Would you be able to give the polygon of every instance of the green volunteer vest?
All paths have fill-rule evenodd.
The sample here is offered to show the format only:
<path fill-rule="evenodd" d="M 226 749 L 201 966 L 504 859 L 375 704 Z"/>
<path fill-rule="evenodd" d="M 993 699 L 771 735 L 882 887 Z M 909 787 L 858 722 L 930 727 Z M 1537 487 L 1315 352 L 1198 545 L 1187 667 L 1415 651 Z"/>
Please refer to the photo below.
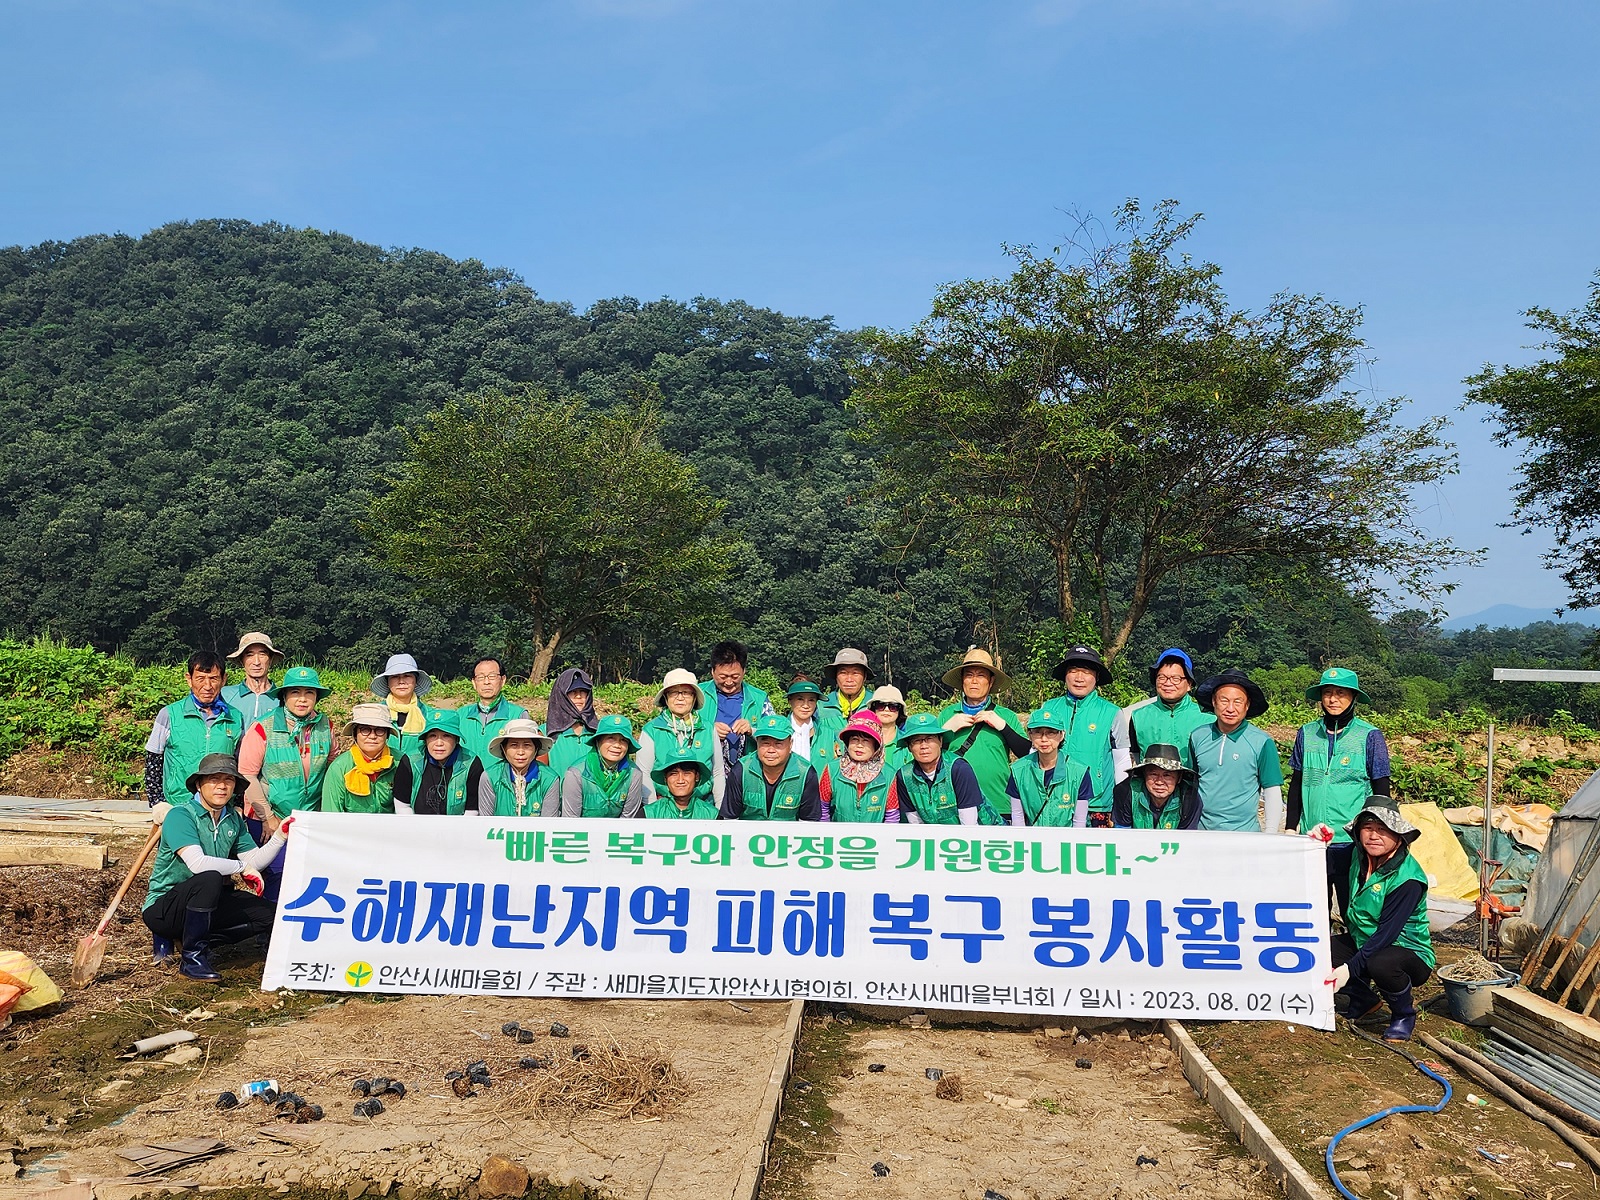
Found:
<path fill-rule="evenodd" d="M 558 780 L 564 777 L 568 770 L 582 761 L 590 750 L 587 740 L 589 733 L 575 734 L 569 729 L 556 736 L 548 755 L 548 765 Z"/>
<path fill-rule="evenodd" d="M 1353 852 L 1349 879 L 1350 899 L 1344 920 L 1359 948 L 1370 938 L 1378 926 L 1385 897 L 1394 886 L 1413 880 L 1422 883 L 1424 894 L 1394 944 L 1412 950 L 1432 969 L 1436 965 L 1427 916 L 1426 894 L 1428 883 L 1425 872 L 1404 846 L 1388 863 L 1370 874 L 1364 884 L 1359 880 L 1363 856 L 1359 847 Z"/>
<path fill-rule="evenodd" d="M 142 909 L 147 909 L 173 887 L 192 878 L 194 874 L 177 853 L 187 845 L 198 845 L 206 856 L 235 859 L 237 853 L 256 848 L 256 843 L 249 833 L 243 817 L 231 804 L 225 807 L 215 828 L 203 805 L 192 795 L 174 807 L 164 822 L 158 851 Z"/>
<path fill-rule="evenodd" d="M 1159 811 L 1153 809 L 1141 779 L 1133 776 L 1130 781 L 1132 827 L 1138 829 L 1177 830 L 1180 823 L 1182 806 L 1181 799 L 1182 783 L 1173 791 Z"/>
<path fill-rule="evenodd" d="M 477 700 L 457 710 L 460 716 L 461 745 L 468 755 L 479 759 L 487 769 L 494 760 L 488 753 L 488 743 L 510 720 L 527 717 L 527 710 L 508 701 L 502 696 L 488 715 L 487 723 L 481 719 L 484 715 Z"/>
<path fill-rule="evenodd" d="M 1085 766 L 1095 792 L 1090 807 L 1092 812 L 1110 812 L 1115 776 L 1111 754 L 1111 739 L 1114 723 L 1121 709 L 1094 690 L 1079 701 L 1068 693 L 1051 699 L 1045 707 L 1067 711 L 1067 729 L 1060 753 L 1061 758 Z"/>
<path fill-rule="evenodd" d="M 581 767 L 579 775 L 582 799 L 582 816 L 586 818 L 615 818 L 620 817 L 628 797 L 631 785 L 622 788 L 614 801 L 608 799 L 605 793 L 590 776 L 587 761 Z M 637 770 L 631 760 L 624 760 L 627 765 L 625 769 L 630 773 Z"/>
<path fill-rule="evenodd" d="M 298 722 L 281 706 L 259 722 L 266 734 L 265 751 L 261 775 L 273 812 L 281 819 L 292 812 L 319 809 L 324 781 L 333 753 L 333 732 L 328 718 L 314 711 L 304 722 Z M 301 741 L 309 741 L 309 772 L 301 752 Z"/>
<path fill-rule="evenodd" d="M 1009 811 L 1009 798 L 1006 793 L 1013 758 L 998 731 L 983 725 L 976 733 L 971 729 L 963 730 L 947 739 L 946 746 L 951 752 L 962 751 L 960 755 L 973 769 L 985 800 L 998 812 Z M 991 703 L 990 707 L 1019 735 L 1023 732 L 1017 714 L 1012 710 Z M 944 707 L 937 716 L 942 725 L 955 715 L 964 711 L 960 703 L 953 703 Z M 972 744 L 962 752 L 970 738 Z"/>
<path fill-rule="evenodd" d="M 1336 842 L 1350 842 L 1345 826 L 1359 813 L 1371 791 L 1366 755 L 1367 736 L 1376 726 L 1354 717 L 1337 733 L 1331 756 L 1326 728 L 1320 719 L 1303 726 L 1302 771 L 1301 789 L 1302 811 L 1299 829 L 1303 833 L 1321 822 L 1333 828 Z"/>
<path fill-rule="evenodd" d="M 229 705 L 222 716 L 209 722 L 196 706 L 191 694 L 165 707 L 169 723 L 169 734 L 163 760 L 163 792 L 167 803 L 177 806 L 193 796 L 186 781 L 207 754 L 235 755 L 243 732 L 242 716 Z"/>
<path fill-rule="evenodd" d="M 753 754 L 745 756 L 740 765 L 743 807 L 742 820 L 796 820 L 811 764 L 798 754 L 791 753 L 774 791 L 771 809 L 766 806 L 766 781 L 760 764 Z"/>
<path fill-rule="evenodd" d="M 467 806 L 467 781 L 474 758 L 458 748 L 446 785 L 446 815 L 463 815 Z M 407 758 L 411 765 L 413 796 L 413 808 L 416 800 L 416 791 L 420 786 L 426 761 L 425 749 L 419 745 Z"/>
<path fill-rule="evenodd" d="M 839 706 L 839 694 L 836 689 L 825 694 L 820 702 L 814 718 L 815 727 L 811 744 L 811 761 L 820 770 L 828 762 L 837 758 L 837 737 L 848 721 Z M 851 715 L 867 710 L 875 690 L 869 685 L 864 685 L 861 700 Z"/>
<path fill-rule="evenodd" d="M 766 692 L 745 682 L 742 687 L 740 716 L 754 727 L 769 705 L 769 698 Z M 701 710 L 715 715 L 718 695 L 714 682 L 708 680 L 698 685 L 704 698 Z"/>
<path fill-rule="evenodd" d="M 1211 721 L 1211 716 L 1199 707 L 1191 694 L 1185 694 L 1175 706 L 1169 706 L 1159 698 L 1131 709 L 1130 725 L 1135 743 L 1142 751 L 1154 745 L 1166 744 L 1176 746 L 1185 767 L 1194 769 L 1190 738 L 1191 732 Z"/>
<path fill-rule="evenodd" d="M 1045 789 L 1042 766 L 1035 750 L 1012 765 L 1011 777 L 1020 798 L 1026 823 L 1031 826 L 1072 827 L 1075 818 L 1078 794 L 1088 770 L 1083 764 L 1059 755 L 1049 788 Z"/>
<path fill-rule="evenodd" d="M 897 772 L 901 791 L 924 823 L 947 825 L 960 824 L 958 803 L 951 776 L 955 755 L 947 752 L 941 756 L 933 781 L 924 781 L 914 762 L 909 762 Z M 1003 823 L 990 801 L 985 796 L 978 808 L 979 825 L 998 825 Z"/>
<path fill-rule="evenodd" d="M 713 757 L 716 752 L 716 736 L 708 717 L 706 706 L 702 706 L 695 714 L 694 728 L 687 748 L 695 759 L 705 764 L 707 769 L 692 795 L 695 800 L 713 801 Z M 676 756 L 679 751 L 678 738 L 664 714 L 658 714 L 645 724 L 643 735 L 650 738 L 654 746 L 652 773 L 656 794 L 661 797 L 666 794 L 665 785 L 660 776 L 660 765 L 670 756 Z"/>
<path fill-rule="evenodd" d="M 716 820 L 720 814 L 712 802 L 691 799 L 688 809 L 680 809 L 676 801 L 666 798 L 647 803 L 644 807 L 645 818 L 671 819 Z"/>
<path fill-rule="evenodd" d="M 523 808 L 518 808 L 510 765 L 502 759 L 491 758 L 485 768 L 495 796 L 495 815 L 502 817 L 542 815 L 544 800 L 551 790 L 557 787 L 560 778 L 554 775 L 548 766 L 536 766 L 535 777 L 526 783 Z"/>
<path fill-rule="evenodd" d="M 885 767 L 878 776 L 863 792 L 858 792 L 857 785 L 840 775 L 833 780 L 833 793 L 831 803 L 831 817 L 834 822 L 859 823 L 881 823 L 884 819 L 889 791 L 895 776 Z"/>
<path fill-rule="evenodd" d="M 321 807 L 324 812 L 380 813 L 392 814 L 394 810 L 393 795 L 393 778 L 398 761 L 373 779 L 371 794 L 364 796 L 353 795 L 344 787 L 344 777 L 354 764 L 350 750 L 345 750 L 329 765 L 323 786 Z"/>

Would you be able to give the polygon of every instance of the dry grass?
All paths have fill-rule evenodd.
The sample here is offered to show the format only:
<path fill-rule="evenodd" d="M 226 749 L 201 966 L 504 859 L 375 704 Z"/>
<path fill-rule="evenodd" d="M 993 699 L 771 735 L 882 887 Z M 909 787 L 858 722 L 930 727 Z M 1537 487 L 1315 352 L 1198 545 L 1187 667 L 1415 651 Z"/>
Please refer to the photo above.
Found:
<path fill-rule="evenodd" d="M 604 1038 L 574 1045 L 562 1058 L 558 1043 L 549 1043 L 555 1053 L 551 1067 L 531 1072 L 519 1072 L 520 1077 L 509 1081 L 508 1106 L 530 1114 L 609 1115 L 619 1118 L 663 1117 L 680 1109 L 691 1093 L 691 1087 L 658 1045 L 626 1047 Z"/>

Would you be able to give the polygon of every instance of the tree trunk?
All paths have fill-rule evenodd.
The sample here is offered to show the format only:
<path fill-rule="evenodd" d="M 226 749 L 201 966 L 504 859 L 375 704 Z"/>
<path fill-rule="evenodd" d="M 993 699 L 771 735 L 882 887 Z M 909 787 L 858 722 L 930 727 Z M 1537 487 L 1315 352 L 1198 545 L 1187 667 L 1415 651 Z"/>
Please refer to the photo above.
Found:
<path fill-rule="evenodd" d="M 532 684 L 542 683 L 546 678 L 558 647 L 563 642 L 563 631 L 559 629 L 547 639 L 542 638 L 542 632 L 536 624 L 534 639 L 534 655 L 529 680 Z"/>
<path fill-rule="evenodd" d="M 1050 546 L 1055 561 L 1058 591 L 1058 616 L 1064 632 L 1070 631 L 1076 612 L 1070 573 L 1070 548 L 1063 542 L 1052 540 Z"/>

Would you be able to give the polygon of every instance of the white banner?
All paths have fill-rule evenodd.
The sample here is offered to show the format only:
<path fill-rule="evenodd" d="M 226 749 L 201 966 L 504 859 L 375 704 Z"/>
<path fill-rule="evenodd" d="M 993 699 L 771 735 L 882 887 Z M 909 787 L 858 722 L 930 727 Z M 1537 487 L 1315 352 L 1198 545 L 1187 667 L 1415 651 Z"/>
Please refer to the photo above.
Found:
<path fill-rule="evenodd" d="M 1306 838 L 1266 834 L 699 821 L 433 818 L 303 813 L 292 830 L 263 989 L 625 998 L 809 999 L 833 1002 L 1133 1018 L 1271 1019 L 1333 1029 L 1323 848 Z"/>

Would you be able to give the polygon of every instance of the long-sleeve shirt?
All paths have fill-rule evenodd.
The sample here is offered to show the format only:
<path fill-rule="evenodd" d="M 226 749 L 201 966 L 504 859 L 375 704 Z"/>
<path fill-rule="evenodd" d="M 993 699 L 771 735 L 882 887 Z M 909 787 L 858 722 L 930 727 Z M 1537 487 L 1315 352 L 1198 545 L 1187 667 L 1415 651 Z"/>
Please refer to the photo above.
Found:
<path fill-rule="evenodd" d="M 803 821 L 819 821 L 824 818 L 817 771 L 813 768 L 808 770 L 802 790 L 801 801 L 795 812 L 795 819 Z M 721 819 L 742 819 L 744 812 L 744 771 L 732 769 L 727 776 L 720 811 Z M 761 777 L 765 786 L 765 808 L 770 811 L 778 783 L 766 780 L 764 773 Z"/>

